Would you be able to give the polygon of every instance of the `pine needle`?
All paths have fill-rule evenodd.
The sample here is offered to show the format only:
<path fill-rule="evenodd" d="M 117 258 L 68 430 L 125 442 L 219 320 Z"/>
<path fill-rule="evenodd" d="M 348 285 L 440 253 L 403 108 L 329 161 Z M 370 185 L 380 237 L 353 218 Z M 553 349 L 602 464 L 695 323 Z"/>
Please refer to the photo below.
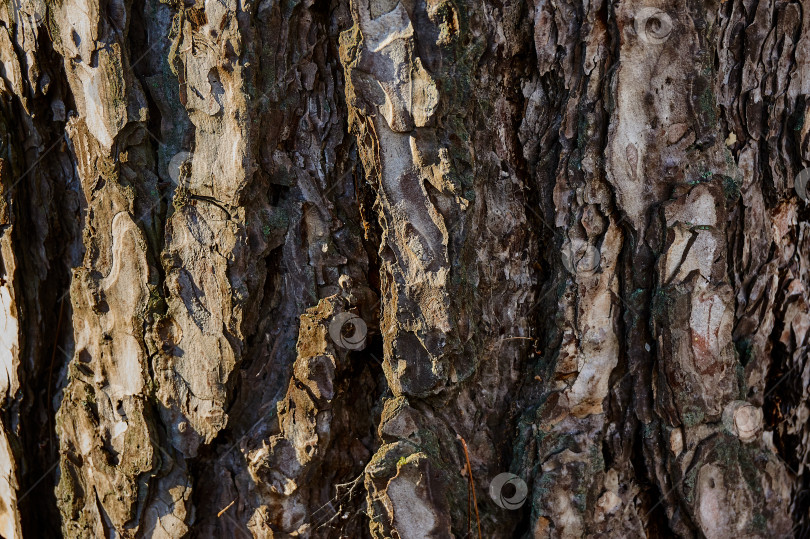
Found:
<path fill-rule="evenodd" d="M 233 506 L 236 500 L 235 498 L 231 503 L 220 511 L 218 512 L 217 517 L 218 518 L 219 518 L 232 506 Z"/>
<path fill-rule="evenodd" d="M 476 495 L 474 482 L 468 450 L 466 442 L 461 435 L 457 434 L 457 438 L 461 441 L 466 460 L 470 490 L 472 494 L 471 499 L 472 504 L 475 506 L 475 511 L 477 523 L 479 539 L 482 539 L 481 527 Z"/>

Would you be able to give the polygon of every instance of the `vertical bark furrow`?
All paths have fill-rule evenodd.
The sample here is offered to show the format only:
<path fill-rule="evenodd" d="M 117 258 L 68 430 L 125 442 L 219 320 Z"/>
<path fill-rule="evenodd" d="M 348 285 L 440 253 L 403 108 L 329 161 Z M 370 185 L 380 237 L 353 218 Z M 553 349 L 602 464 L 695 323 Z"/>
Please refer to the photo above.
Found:
<path fill-rule="evenodd" d="M 85 251 L 83 262 L 74 270 L 71 291 L 75 348 L 67 371 L 68 381 L 57 418 L 57 431 L 60 441 L 60 477 L 57 493 L 64 534 L 72 536 L 106 535 L 112 529 L 133 537 L 143 526 L 144 502 L 148 493 L 148 477 L 171 466 L 160 454 L 159 431 L 155 428 L 151 402 L 150 351 L 150 324 L 157 280 L 154 245 L 148 238 L 152 214 L 142 215 L 140 210 L 159 201 L 154 155 L 146 127 L 148 105 L 140 84 L 134 74 L 127 35 L 132 14 L 123 3 L 107 5 L 90 2 L 64 2 L 50 7 L 49 30 L 56 50 L 64 57 L 65 69 L 77 109 L 65 127 L 76 159 L 77 172 L 87 204 L 83 236 Z"/>
<path fill-rule="evenodd" d="M 559 125 L 551 115 L 547 125 L 554 138 L 547 136 L 545 144 L 560 144 L 557 161 L 537 163 L 536 183 L 553 182 L 553 195 L 541 198 L 541 213 L 554 216 L 552 241 L 560 255 L 549 258 L 554 267 L 543 289 L 548 302 L 544 310 L 554 318 L 540 326 L 546 334 L 557 338 L 549 339 L 539 364 L 538 389 L 528 395 L 515 450 L 521 470 L 537 467 L 532 486 L 531 532 L 537 537 L 594 534 L 613 529 L 637 535 L 641 525 L 630 502 L 637 491 L 624 461 L 606 462 L 602 444 L 609 444 L 611 434 L 604 405 L 611 389 L 612 373 L 622 357 L 619 262 L 625 240 L 615 208 L 613 189 L 605 174 L 606 125 L 610 117 L 612 102 L 603 100 L 617 66 L 609 36 L 614 25 L 612 7 L 600 3 L 584 6 L 536 3 L 534 32 L 537 60 L 544 87 L 554 90 L 547 106 L 563 114 Z M 535 450 L 522 456 L 524 443 Z M 572 492 L 571 496 L 560 496 L 560 492 Z"/>
<path fill-rule="evenodd" d="M 0 242 L 0 295 L 3 299 L 0 313 L 4 372 L 2 418 L 3 473 L 1 483 L 3 489 L 0 534 L 9 537 L 56 533 L 58 526 L 53 485 L 53 468 L 58 442 L 54 434 L 54 409 L 59 400 L 60 372 L 72 343 L 70 298 L 66 296 L 70 269 L 81 260 L 81 244 L 77 219 L 82 202 L 71 156 L 64 137 L 64 123 L 72 98 L 66 85 L 60 56 L 54 54 L 47 37 L 45 4 L 36 2 L 8 3 L 0 4 L 0 62 L 2 66 L 2 165 L 2 238 Z"/>
<path fill-rule="evenodd" d="M 237 387 L 230 415 L 237 419 L 198 464 L 201 478 L 197 498 L 201 517 L 196 532 L 201 536 L 234 533 L 268 537 L 278 534 L 325 537 L 340 533 L 360 537 L 369 525 L 362 511 L 362 469 L 376 447 L 373 418 L 379 414 L 380 377 L 378 339 L 379 304 L 374 272 L 375 247 L 362 240 L 369 230 L 359 213 L 357 193 L 365 180 L 352 139 L 347 133 L 342 71 L 338 57 L 338 35 L 351 21 L 347 2 L 334 2 L 329 10 L 306 1 L 300 4 L 262 4 L 254 14 L 255 36 L 253 59 L 258 65 L 251 83 L 251 114 L 257 127 L 256 160 L 262 188 L 253 192 L 268 204 L 256 212 L 254 233 L 261 232 L 267 247 L 261 266 L 267 271 L 256 328 Z M 239 502 L 220 519 L 216 513 L 234 500 Z M 354 323 L 354 334 L 343 335 Z"/>
<path fill-rule="evenodd" d="M 377 190 L 377 208 L 382 229 L 381 270 L 383 358 L 386 378 L 395 398 L 386 401 L 379 429 L 384 443 L 365 469 L 373 536 L 444 537 L 452 533 L 463 534 L 470 519 L 467 481 L 459 435 L 467 441 L 480 505 L 486 508 L 481 524 L 485 534 L 508 533 L 516 515 L 489 512 L 494 506 L 485 495 L 485 480 L 506 469 L 504 435 L 508 435 L 508 395 L 516 390 L 529 331 L 525 316 L 532 305 L 534 278 L 530 262 L 536 251 L 534 240 L 524 229 L 524 164 L 516 132 L 522 97 L 512 70 L 522 65 L 518 57 L 528 36 L 528 11 L 518 3 L 482 7 L 449 2 L 377 3 L 363 0 L 352 3 L 353 28 L 342 35 L 341 51 L 346 73 L 351 130 L 356 134 L 364 166 Z"/>
<path fill-rule="evenodd" d="M 765 416 L 764 439 L 771 450 L 779 456 L 784 470 L 790 476 L 776 483 L 783 499 L 791 499 L 790 509 L 796 522 L 806 522 L 807 500 L 800 494 L 807 484 L 802 463 L 808 448 L 803 421 L 796 421 L 806 408 L 805 385 L 798 381 L 806 366 L 808 354 L 808 278 L 803 268 L 806 251 L 802 246 L 805 225 L 800 215 L 806 215 L 806 202 L 794 196 L 801 188 L 792 182 L 807 164 L 806 55 L 810 17 L 806 8 L 798 4 L 778 2 L 751 7 L 733 2 L 721 17 L 722 27 L 729 29 L 746 25 L 746 31 L 733 34 L 726 29 L 728 49 L 748 53 L 735 57 L 719 48 L 720 70 L 735 65 L 728 89 L 719 102 L 730 133 L 726 141 L 742 172 L 734 188 L 739 197 L 735 210 L 732 256 L 729 265 L 737 298 L 737 313 L 733 336 L 743 368 L 748 401 L 763 408 Z"/>

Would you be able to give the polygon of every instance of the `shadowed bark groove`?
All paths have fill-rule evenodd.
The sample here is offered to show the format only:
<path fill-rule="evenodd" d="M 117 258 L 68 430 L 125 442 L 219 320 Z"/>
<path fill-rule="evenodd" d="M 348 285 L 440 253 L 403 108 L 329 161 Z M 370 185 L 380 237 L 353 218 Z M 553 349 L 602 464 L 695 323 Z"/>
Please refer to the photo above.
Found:
<path fill-rule="evenodd" d="M 810 280 L 810 209 L 801 171 L 810 166 L 810 3 L 784 0 L 665 1 L 425 0 L 0 0 L 0 373 L 0 537 L 477 537 L 527 537 L 802 537 L 810 533 L 808 484 Z"/>

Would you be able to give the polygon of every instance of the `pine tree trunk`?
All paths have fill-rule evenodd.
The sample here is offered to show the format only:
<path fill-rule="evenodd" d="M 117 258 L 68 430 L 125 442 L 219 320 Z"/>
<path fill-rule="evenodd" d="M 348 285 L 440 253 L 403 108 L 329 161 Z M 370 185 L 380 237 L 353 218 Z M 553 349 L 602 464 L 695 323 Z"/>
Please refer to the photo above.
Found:
<path fill-rule="evenodd" d="M 810 3 L 778 0 L 555 2 L 435 0 L 0 0 L 0 390 L 0 536 L 5 537 L 628 537 L 780 537 L 810 535 L 807 458 L 810 453 L 810 213 L 803 170 L 810 162 Z"/>

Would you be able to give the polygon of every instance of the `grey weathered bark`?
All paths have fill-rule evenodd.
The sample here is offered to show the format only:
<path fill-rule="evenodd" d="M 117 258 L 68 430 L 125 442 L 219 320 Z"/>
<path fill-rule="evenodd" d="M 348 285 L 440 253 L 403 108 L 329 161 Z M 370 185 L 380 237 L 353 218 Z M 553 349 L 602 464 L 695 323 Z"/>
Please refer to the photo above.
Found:
<path fill-rule="evenodd" d="M 810 162 L 810 3 L 779 0 L 556 2 L 429 0 L 185 0 L 0 0 L 0 329 L 0 355 L 4 367 L 0 454 L 0 536 L 19 536 L 491 537 L 775 537 L 808 534 L 810 225 L 805 184 L 795 178 Z"/>

